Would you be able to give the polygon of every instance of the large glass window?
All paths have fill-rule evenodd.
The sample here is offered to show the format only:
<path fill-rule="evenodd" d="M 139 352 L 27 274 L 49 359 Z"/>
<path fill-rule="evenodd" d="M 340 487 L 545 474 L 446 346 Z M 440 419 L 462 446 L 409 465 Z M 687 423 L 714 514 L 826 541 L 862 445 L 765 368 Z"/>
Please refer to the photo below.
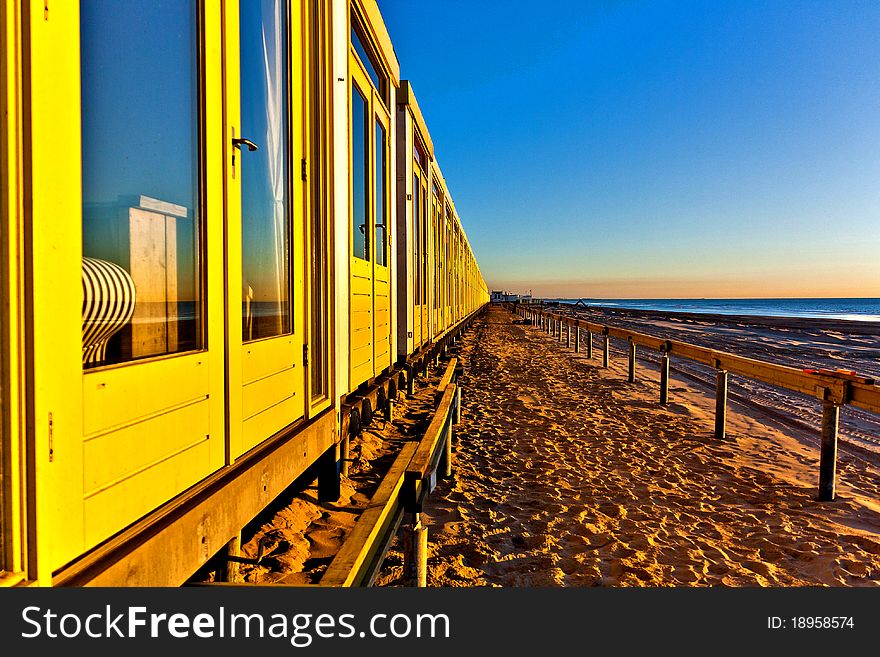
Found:
<path fill-rule="evenodd" d="M 195 0 L 81 0 L 83 263 L 83 364 L 89 367 L 196 349 L 202 347 L 199 182 L 199 101 L 198 18 Z"/>
<path fill-rule="evenodd" d="M 245 341 L 283 334 L 290 332 L 289 241 L 288 129 L 287 52 L 287 23 L 284 3 L 279 0 L 240 0 L 241 135 L 257 144 L 257 151 L 245 151 L 241 153 L 242 230 L 243 337 Z"/>
<path fill-rule="evenodd" d="M 367 177 L 368 155 L 367 143 L 368 117 L 368 104 L 366 99 L 361 93 L 356 85 L 352 85 L 352 128 L 351 132 L 352 152 L 352 256 L 369 260 L 369 228 L 367 214 L 367 200 L 369 189 Z"/>
<path fill-rule="evenodd" d="M 439 197 L 437 188 L 435 184 L 434 189 L 432 221 L 433 225 L 434 261 L 434 308 L 438 310 L 441 306 L 441 274 L 440 233 L 440 224 L 442 217 L 442 201 Z"/>
<path fill-rule="evenodd" d="M 327 11 L 330 7 L 324 2 L 310 2 L 310 19 L 315 28 L 309 38 L 309 47 L 313 57 L 314 93 L 309 94 L 312 111 L 311 116 L 315 117 L 313 138 L 311 142 L 311 167 L 309 173 L 312 197 L 316 201 L 309 204 L 311 214 L 310 273 L 311 290 L 310 301 L 311 309 L 310 316 L 311 320 L 309 364 L 312 401 L 317 401 L 329 397 L 329 274 L 330 250 L 328 240 L 328 194 L 332 194 L 328 177 L 328 162 L 330 122 L 329 102 L 327 85 L 330 54 L 323 38 L 329 31 Z"/>
<path fill-rule="evenodd" d="M 357 29 L 353 26 L 351 30 L 351 42 L 358 56 L 375 88 L 383 99 L 385 98 L 385 76 L 379 72 L 381 67 L 376 66 L 373 59 L 369 54 L 364 46 Z"/>
<path fill-rule="evenodd" d="M 387 188 L 386 155 L 387 142 L 385 129 L 381 122 L 377 120 L 375 124 L 375 157 L 376 161 L 375 178 L 376 222 L 375 247 L 376 257 L 376 263 L 383 266 L 387 266 L 387 213 L 386 192 Z"/>
<path fill-rule="evenodd" d="M 419 305 L 423 304 L 421 292 L 421 242 L 422 222 L 420 214 L 421 206 L 421 197 L 420 180 L 418 176 L 414 174 L 413 181 L 413 204 L 412 208 L 413 216 L 413 239 L 414 251 L 413 255 L 414 275 L 413 281 L 414 289 L 414 305 Z"/>

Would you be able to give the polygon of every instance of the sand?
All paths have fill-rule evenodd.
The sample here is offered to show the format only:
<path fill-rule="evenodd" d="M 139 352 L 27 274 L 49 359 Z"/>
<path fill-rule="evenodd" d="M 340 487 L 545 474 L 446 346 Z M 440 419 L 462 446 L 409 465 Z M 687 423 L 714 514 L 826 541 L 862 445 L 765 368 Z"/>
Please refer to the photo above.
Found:
<path fill-rule="evenodd" d="M 305 586 L 318 584 L 323 574 L 354 526 L 404 442 L 418 440 L 427 428 L 433 413 L 433 391 L 442 373 L 432 371 L 416 379 L 413 395 L 408 397 L 401 392 L 395 407 L 395 416 L 392 422 L 385 421 L 384 412 L 375 413 L 372 422 L 359 436 L 352 439 L 348 475 L 341 478 L 341 498 L 334 502 L 319 502 L 317 492 L 316 472 L 308 471 L 294 483 L 242 531 L 242 554 L 251 558 L 257 554 L 260 540 L 264 540 L 264 559 L 259 565 L 240 565 L 239 581 L 255 584 L 280 584 Z M 216 575 L 208 566 L 198 579 L 211 581 Z"/>
<path fill-rule="evenodd" d="M 580 310 L 560 305 L 559 310 L 596 322 L 639 331 L 667 339 L 677 339 L 702 346 L 797 368 L 849 369 L 880 381 L 880 323 L 829 319 L 756 317 L 631 310 L 593 307 Z M 789 423 L 795 421 L 804 428 L 818 431 L 820 414 L 818 402 L 813 398 L 735 376 L 730 381 L 732 395 L 740 401 L 774 411 Z M 841 436 L 849 448 L 880 454 L 880 416 L 846 405 L 841 412 Z M 690 378 L 714 385 L 715 372 L 694 362 L 673 358 L 673 367 Z M 656 362 L 658 358 L 648 351 L 644 358 Z M 616 346 L 622 351 L 626 345 L 619 341 Z"/>
<path fill-rule="evenodd" d="M 592 361 L 503 309 L 492 307 L 457 344 L 453 352 L 463 364 L 463 422 L 456 427 L 455 478 L 441 482 L 427 502 L 424 520 L 429 528 L 429 586 L 859 586 L 880 584 L 880 453 L 872 447 L 878 438 L 877 419 L 869 414 L 849 418 L 843 429 L 836 502 L 816 502 L 818 471 L 818 404 L 813 400 L 732 378 L 727 438 L 720 441 L 712 437 L 714 404 L 711 373 L 674 360 L 668 407 L 658 405 L 658 371 L 648 353 L 639 352 L 637 383 L 627 383 L 623 345 L 613 345 L 611 369 L 602 368 L 598 338 Z M 241 566 L 241 578 L 249 583 L 315 585 L 352 528 L 403 442 L 419 439 L 430 420 L 438 371 L 418 380 L 413 397 L 401 397 L 393 423 L 378 418 L 352 445 L 351 474 L 343 478 L 341 499 L 333 503 L 318 503 L 314 471 L 305 474 L 243 531 L 245 555 L 254 556 L 260 538 L 266 539 L 266 557 L 260 566 Z M 797 366 L 849 366 L 864 372 L 880 366 L 872 358 L 880 343 L 870 327 L 835 326 L 822 331 L 810 323 L 676 316 L 631 316 L 617 312 L 596 320 Z M 377 583 L 388 586 L 402 585 L 402 556 L 395 540 Z"/>
<path fill-rule="evenodd" d="M 429 531 L 429 586 L 859 586 L 880 584 L 880 467 L 870 453 L 842 453 L 838 467 L 838 500 L 828 503 L 817 502 L 818 456 L 813 431 L 787 423 L 752 406 L 732 403 L 725 440 L 712 438 L 714 403 L 710 392 L 691 378 L 672 372 L 669 407 L 659 407 L 656 370 L 641 362 L 636 384 L 626 382 L 626 359 L 616 354 L 608 371 L 602 367 L 598 348 L 593 361 L 573 352 L 539 329 L 518 323 L 517 316 L 493 306 L 461 341 L 463 421 L 457 428 L 455 479 L 442 482 L 428 500 L 425 513 Z M 400 585 L 401 553 L 394 547 L 387 559 L 379 584 Z"/>

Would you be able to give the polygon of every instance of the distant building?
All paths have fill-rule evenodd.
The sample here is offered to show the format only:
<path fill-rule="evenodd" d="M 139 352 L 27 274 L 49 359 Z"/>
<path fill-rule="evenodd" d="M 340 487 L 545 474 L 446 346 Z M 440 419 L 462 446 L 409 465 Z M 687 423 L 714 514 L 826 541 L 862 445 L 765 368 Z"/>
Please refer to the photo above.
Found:
<path fill-rule="evenodd" d="M 513 302 L 531 302 L 531 295 L 521 295 L 510 292 L 497 290 L 491 291 L 490 299 L 492 303 Z"/>

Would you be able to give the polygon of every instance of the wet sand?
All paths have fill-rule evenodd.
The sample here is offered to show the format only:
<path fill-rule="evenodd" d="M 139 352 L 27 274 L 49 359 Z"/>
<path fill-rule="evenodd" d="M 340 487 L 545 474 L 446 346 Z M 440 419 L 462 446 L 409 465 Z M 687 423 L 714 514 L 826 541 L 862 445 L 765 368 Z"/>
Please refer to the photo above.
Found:
<path fill-rule="evenodd" d="M 818 454 L 811 432 L 790 427 L 751 408 L 731 406 L 725 440 L 712 438 L 714 404 L 712 394 L 692 380 L 673 373 L 668 408 L 658 405 L 656 373 L 643 367 L 635 384 L 626 382 L 626 359 L 614 358 L 610 370 L 602 369 L 599 353 L 590 361 L 535 327 L 519 324 L 517 316 L 493 306 L 461 341 L 463 420 L 457 431 L 454 480 L 442 482 L 427 502 L 430 586 L 791 586 L 812 585 L 857 586 L 880 584 L 880 470 L 874 460 L 842 453 L 838 467 L 838 499 L 831 503 L 817 503 Z M 389 552 L 380 584 L 399 585 L 402 568 L 400 551 Z"/>

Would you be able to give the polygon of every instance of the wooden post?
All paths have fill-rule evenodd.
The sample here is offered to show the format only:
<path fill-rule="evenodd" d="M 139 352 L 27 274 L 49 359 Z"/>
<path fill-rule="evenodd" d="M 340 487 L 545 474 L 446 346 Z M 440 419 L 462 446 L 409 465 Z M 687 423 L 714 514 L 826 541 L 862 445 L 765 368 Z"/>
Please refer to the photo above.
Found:
<path fill-rule="evenodd" d="M 819 488 L 819 501 L 834 501 L 836 493 L 836 469 L 839 413 L 840 407 L 832 401 L 824 401 L 823 406 L 820 457 Z"/>
<path fill-rule="evenodd" d="M 461 421 L 461 400 L 462 396 L 461 387 L 457 385 L 456 387 L 454 409 L 454 413 L 453 420 L 454 424 L 459 424 Z"/>
<path fill-rule="evenodd" d="M 592 333 L 589 331 L 587 331 L 587 358 L 592 360 L 593 356 L 593 342 Z"/>
<path fill-rule="evenodd" d="M 444 459 L 443 477 L 449 479 L 452 475 L 452 457 L 453 459 L 452 450 L 453 430 L 450 425 L 444 447 L 445 452 Z"/>
<path fill-rule="evenodd" d="M 668 353 L 663 353 L 660 364 L 660 404 L 664 405 L 668 404 L 669 376 L 669 371 L 670 359 Z"/>
<path fill-rule="evenodd" d="M 571 326 L 572 325 L 568 324 L 566 325 L 567 329 L 567 338 L 566 336 L 567 342 L 567 348 L 571 348 Z"/>
<path fill-rule="evenodd" d="M 608 368 L 610 359 L 610 336 L 606 334 L 604 336 L 603 367 Z"/>
<path fill-rule="evenodd" d="M 632 339 L 629 339 L 629 359 L 628 380 L 631 384 L 635 382 L 636 360 L 636 345 Z"/>
<path fill-rule="evenodd" d="M 404 578 L 409 586 L 420 587 L 427 587 L 427 528 L 422 525 L 419 513 L 414 513 L 412 525 L 405 528 L 403 533 L 404 553 Z"/>
<path fill-rule="evenodd" d="M 575 353 L 580 353 L 580 334 L 581 332 L 579 327 L 576 327 L 575 332 L 575 348 L 574 346 Z"/>
<path fill-rule="evenodd" d="M 232 561 L 226 561 L 219 578 L 222 582 L 233 583 L 238 580 L 239 572 L 239 563 Z M 241 537 L 240 532 L 230 540 L 226 546 L 226 552 L 227 556 L 236 557 L 240 557 Z"/>
<path fill-rule="evenodd" d="M 717 439 L 723 439 L 726 434 L 726 414 L 728 390 L 728 371 L 720 369 L 717 371 L 716 388 L 715 430 L 714 434 Z"/>
<path fill-rule="evenodd" d="M 346 432 L 341 441 L 340 447 L 341 465 L 340 470 L 342 476 L 348 476 L 349 472 L 350 448 L 350 436 L 346 430 Z"/>
<path fill-rule="evenodd" d="M 386 419 L 388 422 L 392 422 L 394 418 L 394 408 L 395 402 L 390 399 L 387 402 L 386 412 L 387 414 Z"/>

